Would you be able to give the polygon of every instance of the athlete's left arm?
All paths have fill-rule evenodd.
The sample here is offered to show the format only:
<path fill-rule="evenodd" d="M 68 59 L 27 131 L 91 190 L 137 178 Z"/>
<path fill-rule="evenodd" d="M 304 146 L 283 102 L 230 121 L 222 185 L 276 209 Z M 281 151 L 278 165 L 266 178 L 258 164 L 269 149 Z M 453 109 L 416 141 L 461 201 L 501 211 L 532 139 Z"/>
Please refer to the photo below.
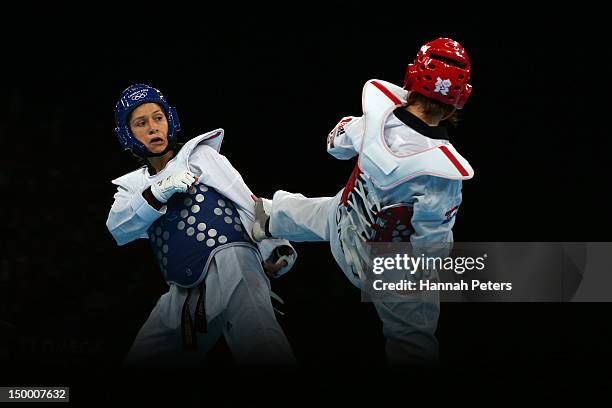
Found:
<path fill-rule="evenodd" d="M 192 152 L 189 159 L 189 167 L 198 178 L 201 183 L 213 188 L 233 202 L 236 206 L 245 229 L 250 237 L 254 218 L 256 197 L 244 181 L 242 177 L 226 157 L 220 154 L 214 149 L 206 145 L 199 145 Z M 277 277 L 289 271 L 297 259 L 297 253 L 288 240 L 280 239 L 267 239 L 257 244 L 265 263 L 267 272 Z M 274 265 L 281 266 L 278 270 L 268 270 L 275 269 Z"/>
<path fill-rule="evenodd" d="M 327 152 L 339 160 L 346 160 L 350 159 L 358 154 L 360 150 L 363 137 L 364 128 L 363 117 L 348 116 L 341 119 L 340 121 L 328 135 L 327 140 Z"/>

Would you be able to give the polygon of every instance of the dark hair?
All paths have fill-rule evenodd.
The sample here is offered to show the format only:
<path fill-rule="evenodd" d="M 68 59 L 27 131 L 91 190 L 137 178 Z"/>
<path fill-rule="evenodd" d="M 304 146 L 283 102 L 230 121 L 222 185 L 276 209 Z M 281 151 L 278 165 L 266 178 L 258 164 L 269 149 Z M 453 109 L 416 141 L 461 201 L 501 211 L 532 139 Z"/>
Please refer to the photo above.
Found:
<path fill-rule="evenodd" d="M 148 102 L 144 102 L 141 104 L 137 106 L 133 107 L 133 109 L 131 109 L 126 117 L 126 122 L 129 130 L 131 133 L 131 119 L 135 110 L 146 103 L 152 103 L 160 107 L 166 118 L 167 120 L 168 118 L 168 114 L 164 106 L 158 102 L 154 101 L 150 101 Z"/>
<path fill-rule="evenodd" d="M 407 105 L 410 106 L 419 103 L 426 115 L 439 116 L 445 117 L 449 111 L 453 110 L 452 114 L 443 121 L 454 127 L 458 126 L 459 120 L 458 111 L 452 106 L 427 97 L 417 92 L 412 92 L 409 97 Z"/>

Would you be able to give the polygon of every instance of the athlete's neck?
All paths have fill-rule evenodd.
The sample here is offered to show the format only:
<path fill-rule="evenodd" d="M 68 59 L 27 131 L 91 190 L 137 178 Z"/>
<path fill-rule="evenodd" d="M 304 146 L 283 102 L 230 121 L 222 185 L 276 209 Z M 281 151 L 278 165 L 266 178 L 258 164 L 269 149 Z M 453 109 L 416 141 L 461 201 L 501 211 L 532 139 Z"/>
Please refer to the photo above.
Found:
<path fill-rule="evenodd" d="M 411 104 L 406 107 L 406 110 L 430 126 L 438 126 L 443 116 L 433 115 L 426 115 L 419 104 Z"/>
<path fill-rule="evenodd" d="M 168 162 L 169 161 L 173 158 L 175 154 L 173 150 L 169 150 L 165 155 L 158 157 L 150 157 L 148 158 L 149 162 L 151 165 L 155 170 L 156 174 L 163 170 Z"/>

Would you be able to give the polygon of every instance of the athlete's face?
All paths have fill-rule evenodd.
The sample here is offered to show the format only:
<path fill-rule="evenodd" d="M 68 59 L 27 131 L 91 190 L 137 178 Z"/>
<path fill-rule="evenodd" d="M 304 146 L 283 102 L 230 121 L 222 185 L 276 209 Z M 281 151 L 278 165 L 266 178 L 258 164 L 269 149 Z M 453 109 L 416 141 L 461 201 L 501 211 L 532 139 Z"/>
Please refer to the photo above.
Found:
<path fill-rule="evenodd" d="M 152 153 L 159 153 L 164 151 L 168 144 L 167 136 L 168 132 L 168 124 L 167 119 L 163 110 L 157 103 L 144 103 L 136 108 L 132 113 L 129 124 L 133 135 L 139 141 Z"/>

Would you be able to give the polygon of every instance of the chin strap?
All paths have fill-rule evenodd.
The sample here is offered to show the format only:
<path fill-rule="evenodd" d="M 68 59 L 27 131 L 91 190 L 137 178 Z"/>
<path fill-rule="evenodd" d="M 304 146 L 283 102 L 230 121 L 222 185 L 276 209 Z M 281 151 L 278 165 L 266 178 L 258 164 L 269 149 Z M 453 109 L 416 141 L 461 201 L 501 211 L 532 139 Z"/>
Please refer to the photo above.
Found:
<path fill-rule="evenodd" d="M 165 149 L 161 152 L 157 153 L 153 153 L 148 150 L 145 153 L 144 157 L 146 158 L 155 157 L 159 157 L 163 156 L 169 152 L 171 150 L 175 150 L 176 146 L 175 142 L 171 144 L 169 143 Z"/>
<path fill-rule="evenodd" d="M 153 157 L 160 157 L 165 155 L 171 150 L 176 151 L 178 150 L 178 146 L 174 138 L 162 152 L 157 153 L 153 153 L 147 149 L 143 153 L 137 149 L 131 149 L 132 154 L 141 159 L 145 159 Z"/>

